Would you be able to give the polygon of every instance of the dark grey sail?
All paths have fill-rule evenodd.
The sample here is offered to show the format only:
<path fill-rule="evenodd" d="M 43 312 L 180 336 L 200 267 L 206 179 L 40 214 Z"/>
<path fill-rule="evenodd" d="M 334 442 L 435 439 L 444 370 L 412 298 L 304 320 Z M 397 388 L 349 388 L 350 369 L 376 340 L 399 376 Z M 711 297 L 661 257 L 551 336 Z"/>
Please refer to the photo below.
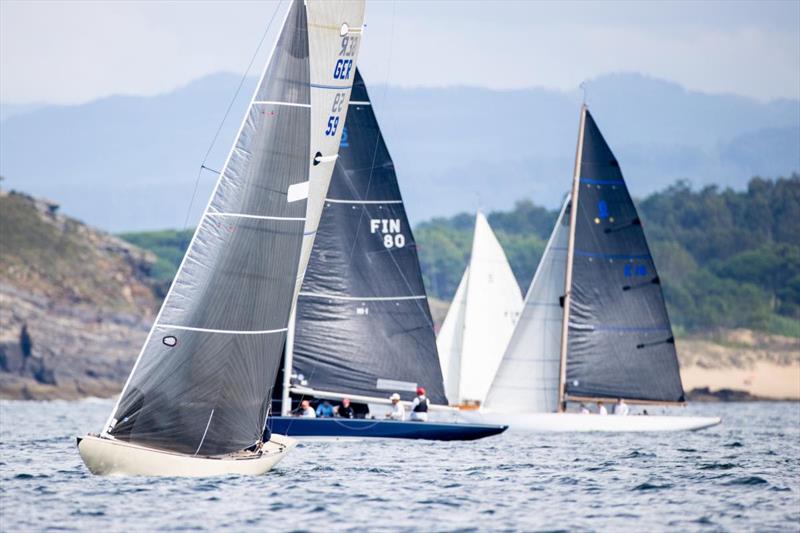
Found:
<path fill-rule="evenodd" d="M 585 116 L 576 222 L 565 390 L 568 396 L 680 402 L 684 399 L 673 335 L 662 292 L 661 283 L 646 241 L 641 222 L 624 180 L 618 163 L 589 112 Z"/>
<path fill-rule="evenodd" d="M 381 398 L 398 391 L 405 400 L 413 398 L 416 386 L 424 386 L 432 402 L 446 404 L 433 327 L 419 265 L 415 241 L 405 213 L 393 163 L 381 134 L 362 78 L 357 70 L 339 153 L 311 257 L 298 301 L 293 356 L 293 372 L 303 374 L 311 389 Z"/>
<path fill-rule="evenodd" d="M 282 355 L 303 237 L 306 199 L 294 200 L 291 187 L 308 181 L 310 161 L 310 99 L 307 19 L 303 2 L 294 1 L 274 52 L 248 111 L 241 131 L 162 308 L 105 431 L 113 437 L 153 447 L 194 455 L 218 455 L 241 450 L 261 441 L 270 394 Z"/>

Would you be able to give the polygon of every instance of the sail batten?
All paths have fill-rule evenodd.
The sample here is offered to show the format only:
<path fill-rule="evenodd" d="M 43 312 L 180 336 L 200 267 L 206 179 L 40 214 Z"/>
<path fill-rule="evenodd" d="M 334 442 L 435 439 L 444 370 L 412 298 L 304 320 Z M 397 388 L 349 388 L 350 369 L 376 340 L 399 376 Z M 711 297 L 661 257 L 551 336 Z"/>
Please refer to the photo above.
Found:
<path fill-rule="evenodd" d="M 351 102 L 337 160 L 302 288 L 299 294 L 291 360 L 292 372 L 303 375 L 310 389 L 357 397 L 384 398 L 394 391 L 410 400 L 416 385 L 424 386 L 432 403 L 446 403 L 436 351 L 433 325 L 421 276 L 413 234 L 406 216 L 394 168 L 371 106 L 360 104 L 370 99 L 363 80 L 357 70 L 351 98 L 359 104 Z M 386 383 L 409 383 L 404 390 L 385 390 Z"/>

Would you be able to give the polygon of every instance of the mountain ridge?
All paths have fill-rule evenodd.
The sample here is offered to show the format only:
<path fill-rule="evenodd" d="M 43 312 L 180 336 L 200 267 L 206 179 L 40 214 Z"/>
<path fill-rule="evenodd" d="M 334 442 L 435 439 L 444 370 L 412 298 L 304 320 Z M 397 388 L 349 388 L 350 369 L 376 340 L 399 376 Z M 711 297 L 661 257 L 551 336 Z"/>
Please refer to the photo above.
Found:
<path fill-rule="evenodd" d="M 230 73 L 207 76 L 168 93 L 152 96 L 113 96 L 75 106 L 45 106 L 14 114 L 0 122 L 0 171 L 10 186 L 58 201 L 67 213 L 110 231 L 148 230 L 183 226 L 203 157 L 241 78 Z M 488 209 L 509 209 L 519 198 L 530 198 L 540 205 L 555 207 L 569 186 L 581 93 L 538 88 L 497 91 L 475 87 L 411 88 L 379 85 L 370 86 L 374 107 L 397 168 L 410 217 L 413 222 L 481 207 Z M 800 100 L 783 99 L 763 102 L 737 95 L 715 95 L 688 90 L 674 83 L 634 73 L 605 75 L 588 83 L 588 100 L 604 134 L 614 148 L 627 176 L 635 176 L 633 192 L 640 197 L 682 178 L 699 185 L 717 183 L 742 189 L 751 175 L 778 176 L 800 170 Z M 222 165 L 256 80 L 247 77 L 205 165 L 215 169 Z M 217 176 L 202 171 L 188 220 L 194 224 Z"/>

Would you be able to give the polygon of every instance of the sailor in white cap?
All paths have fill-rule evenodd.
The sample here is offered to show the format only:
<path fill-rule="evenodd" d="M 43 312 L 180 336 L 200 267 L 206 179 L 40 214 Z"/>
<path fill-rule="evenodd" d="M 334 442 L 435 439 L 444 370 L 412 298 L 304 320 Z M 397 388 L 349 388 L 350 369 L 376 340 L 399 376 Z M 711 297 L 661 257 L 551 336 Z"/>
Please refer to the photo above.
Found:
<path fill-rule="evenodd" d="M 400 401 L 401 399 L 399 393 L 393 393 L 390 397 L 392 404 L 392 410 L 385 416 L 393 420 L 398 420 L 402 421 L 405 417 L 405 411 L 403 406 Z"/>

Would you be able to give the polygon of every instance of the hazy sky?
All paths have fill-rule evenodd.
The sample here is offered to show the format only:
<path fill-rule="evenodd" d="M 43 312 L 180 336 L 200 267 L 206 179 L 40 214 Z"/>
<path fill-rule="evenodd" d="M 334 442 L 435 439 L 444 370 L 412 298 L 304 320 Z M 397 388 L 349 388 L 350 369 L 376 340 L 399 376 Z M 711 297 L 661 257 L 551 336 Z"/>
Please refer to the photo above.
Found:
<path fill-rule="evenodd" d="M 765 2 L 732 1 L 718 2 L 516 2 L 369 0 L 367 6 L 367 30 L 359 65 L 373 82 L 409 86 L 473 85 L 497 88 L 543 87 L 573 89 L 582 81 L 609 72 L 634 71 L 677 82 L 693 90 L 739 94 L 766 100 L 781 97 L 800 98 L 800 0 Z M 0 101 L 7 103 L 78 103 L 113 94 L 155 94 L 173 89 L 205 75 L 222 71 L 243 73 L 276 7 L 277 1 L 72 1 L 0 0 Z M 259 72 L 287 4 L 284 0 L 254 69 Z"/>

